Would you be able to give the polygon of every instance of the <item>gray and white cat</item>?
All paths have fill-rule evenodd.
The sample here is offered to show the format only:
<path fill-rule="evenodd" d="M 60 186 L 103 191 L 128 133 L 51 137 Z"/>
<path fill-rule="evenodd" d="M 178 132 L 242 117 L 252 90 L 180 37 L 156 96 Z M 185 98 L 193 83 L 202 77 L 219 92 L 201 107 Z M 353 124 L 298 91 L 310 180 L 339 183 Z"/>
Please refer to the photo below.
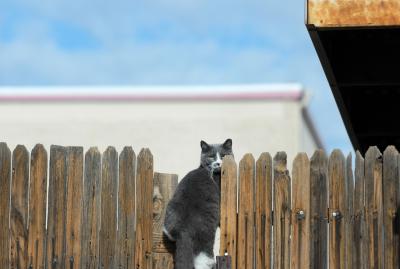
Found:
<path fill-rule="evenodd" d="M 200 142 L 201 148 L 201 162 L 200 167 L 188 173 L 179 183 L 173 197 L 167 206 L 163 232 L 170 240 L 176 242 L 175 269 L 210 269 L 214 267 L 215 263 L 213 248 L 216 231 L 219 225 L 220 217 L 220 183 L 222 158 L 226 155 L 233 155 L 232 148 L 232 139 L 227 139 L 223 144 L 208 144 L 203 141 Z"/>

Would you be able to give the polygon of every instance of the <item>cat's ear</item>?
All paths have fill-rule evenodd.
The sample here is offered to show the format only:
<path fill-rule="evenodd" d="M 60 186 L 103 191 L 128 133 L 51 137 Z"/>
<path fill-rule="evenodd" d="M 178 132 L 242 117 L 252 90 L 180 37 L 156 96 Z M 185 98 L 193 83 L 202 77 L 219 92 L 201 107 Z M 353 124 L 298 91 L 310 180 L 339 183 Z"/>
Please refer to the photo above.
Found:
<path fill-rule="evenodd" d="M 232 148 L 232 139 L 228 138 L 230 139 L 228 139 L 223 143 L 223 147 L 226 149 L 231 150 Z"/>
<path fill-rule="evenodd" d="M 200 144 L 202 151 L 203 152 L 207 152 L 210 148 L 210 147 L 205 141 L 201 140 Z"/>

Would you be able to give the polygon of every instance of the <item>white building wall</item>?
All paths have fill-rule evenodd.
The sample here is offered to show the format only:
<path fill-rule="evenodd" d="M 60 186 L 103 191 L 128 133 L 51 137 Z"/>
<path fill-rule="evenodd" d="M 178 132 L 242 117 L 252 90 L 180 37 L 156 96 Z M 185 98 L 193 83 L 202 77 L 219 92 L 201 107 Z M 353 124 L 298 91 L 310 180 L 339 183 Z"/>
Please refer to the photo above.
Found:
<path fill-rule="evenodd" d="M 288 165 L 298 151 L 303 148 L 308 152 L 316 147 L 300 116 L 301 108 L 300 101 L 292 100 L 258 101 L 242 101 L 182 102 L 178 101 L 168 102 L 57 102 L 0 103 L 0 140 L 7 142 L 12 150 L 17 144 L 24 144 L 30 149 L 37 143 L 43 143 L 48 149 L 51 144 L 84 146 L 86 151 L 90 146 L 98 146 L 102 152 L 109 145 L 115 146 L 119 152 L 124 145 L 132 145 L 137 155 L 141 147 L 149 147 L 154 155 L 155 170 L 161 172 L 178 173 L 180 177 L 199 165 L 200 141 L 202 139 L 210 143 L 221 143 L 227 138 L 232 138 L 236 161 L 247 152 L 253 153 L 256 160 L 262 151 L 268 151 L 273 155 L 278 151 L 285 150 L 288 154 Z"/>

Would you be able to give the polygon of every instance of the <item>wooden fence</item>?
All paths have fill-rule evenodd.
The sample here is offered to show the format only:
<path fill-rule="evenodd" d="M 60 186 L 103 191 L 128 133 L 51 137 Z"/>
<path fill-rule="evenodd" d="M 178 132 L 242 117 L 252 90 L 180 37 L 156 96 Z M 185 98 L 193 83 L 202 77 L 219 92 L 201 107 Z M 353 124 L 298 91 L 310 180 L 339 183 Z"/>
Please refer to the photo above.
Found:
<path fill-rule="evenodd" d="M 400 199 L 399 182 L 400 157 L 395 147 L 388 147 L 382 155 L 376 147 L 370 147 L 364 158 L 357 152 L 353 174 L 351 155 L 346 158 L 337 149 L 328 157 L 321 151 L 316 151 L 310 160 L 304 152 L 297 155 L 293 163 L 291 177 L 288 171 L 285 152 L 278 152 L 273 159 L 269 153 L 263 153 L 256 162 L 251 154 L 244 155 L 237 166 L 232 157 L 226 157 L 223 162 L 221 186 L 221 222 L 220 255 L 218 262 L 219 268 L 241 269 L 292 268 L 399 268 L 399 233 L 398 211 Z M 109 269 L 172 269 L 174 245 L 166 242 L 161 230 L 165 212 L 165 206 L 177 186 L 177 175 L 153 173 L 153 157 L 148 149 L 144 149 L 136 156 L 132 148 L 126 146 L 120 154 L 111 146 L 102 154 L 95 148 L 91 148 L 84 154 L 82 147 L 51 146 L 49 159 L 43 145 L 36 145 L 30 154 L 24 146 L 17 146 L 12 153 L 5 143 L 0 143 L 0 269 L 74 269 L 78 268 Z"/>

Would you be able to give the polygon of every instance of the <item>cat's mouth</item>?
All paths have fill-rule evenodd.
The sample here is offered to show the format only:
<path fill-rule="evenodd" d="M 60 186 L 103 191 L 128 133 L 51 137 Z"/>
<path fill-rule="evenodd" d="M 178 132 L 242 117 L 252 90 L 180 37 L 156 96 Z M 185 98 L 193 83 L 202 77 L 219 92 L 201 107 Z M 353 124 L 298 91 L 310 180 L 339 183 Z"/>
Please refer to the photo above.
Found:
<path fill-rule="evenodd" d="M 217 173 L 221 173 L 221 167 L 214 167 L 216 168 L 212 168 L 212 171 L 215 175 Z"/>

